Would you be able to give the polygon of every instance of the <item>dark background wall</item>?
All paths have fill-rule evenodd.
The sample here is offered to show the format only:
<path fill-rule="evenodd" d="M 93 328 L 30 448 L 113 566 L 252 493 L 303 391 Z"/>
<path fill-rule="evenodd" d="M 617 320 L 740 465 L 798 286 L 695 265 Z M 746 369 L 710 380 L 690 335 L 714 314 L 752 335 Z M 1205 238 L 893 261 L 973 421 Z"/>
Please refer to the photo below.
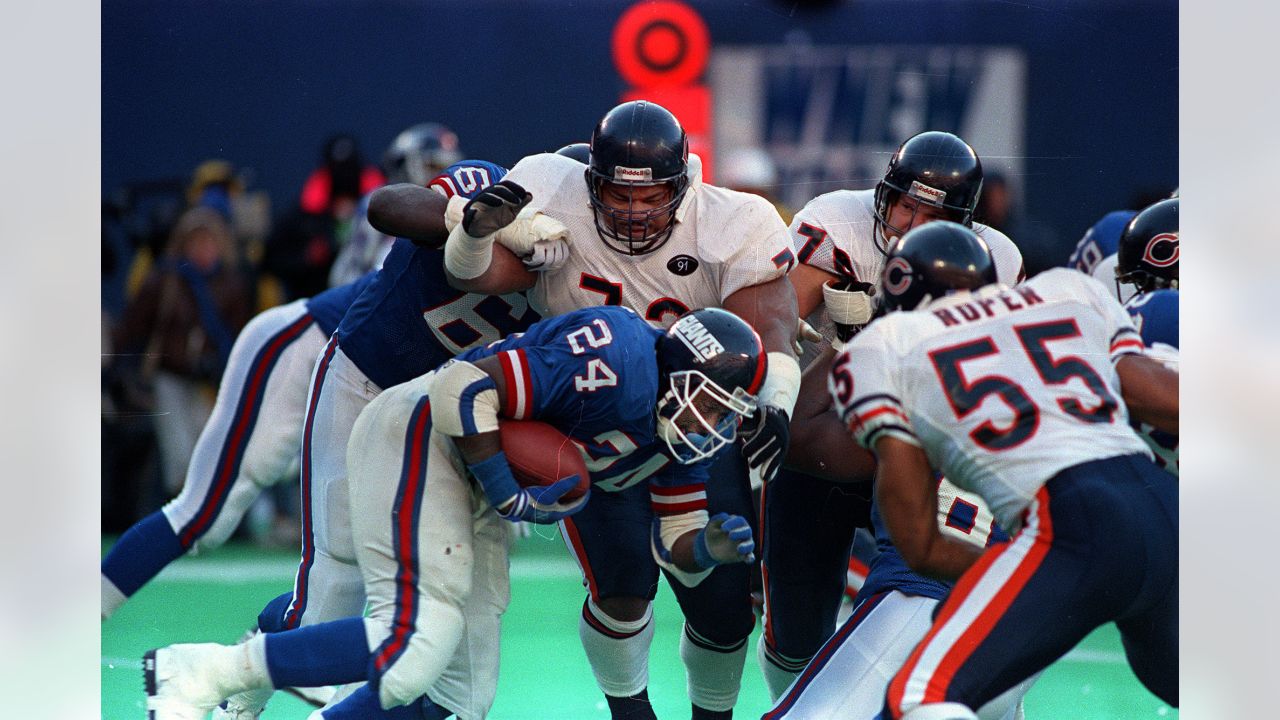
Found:
<path fill-rule="evenodd" d="M 290 201 L 317 160 L 322 139 L 338 129 L 355 133 L 367 158 L 375 160 L 396 132 L 417 121 L 438 120 L 458 131 L 467 154 L 510 165 L 522 155 L 586 138 L 600 114 L 614 103 L 624 86 L 610 62 L 610 32 L 627 1 L 475 0 L 463 3 L 431 0 L 361 2 L 108 0 L 102 6 L 102 192 L 139 180 L 186 176 L 199 161 L 217 156 L 254 169 L 254 186 L 269 191 L 277 210 Z M 867 0 L 819 3 L 820 10 L 769 0 L 691 2 L 705 18 L 714 44 L 765 44 L 802 30 L 814 44 L 962 44 L 1020 46 L 1028 56 L 1025 201 L 1028 212 L 1064 237 L 1076 238 L 1103 212 L 1126 204 L 1133 192 L 1177 185 L 1178 32 L 1176 2 L 1114 0 L 1020 3 L 947 0 Z"/>

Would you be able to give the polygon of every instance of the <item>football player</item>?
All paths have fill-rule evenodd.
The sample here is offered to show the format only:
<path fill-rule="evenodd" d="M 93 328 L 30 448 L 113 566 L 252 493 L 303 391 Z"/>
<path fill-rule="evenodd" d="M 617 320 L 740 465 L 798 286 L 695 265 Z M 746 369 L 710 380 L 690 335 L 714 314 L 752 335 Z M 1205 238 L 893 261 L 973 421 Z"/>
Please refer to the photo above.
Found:
<path fill-rule="evenodd" d="M 770 361 L 759 395 L 762 408 L 748 421 L 741 449 L 752 471 L 771 478 L 785 454 L 800 372 L 792 346 L 798 322 L 794 292 L 786 276 L 795 261 L 782 219 L 765 199 L 703 183 L 700 160 L 688 154 L 686 133 L 671 112 L 646 100 L 620 104 L 604 115 L 592 134 L 588 167 L 552 153 L 525 157 L 503 181 L 468 205 L 446 246 L 446 266 L 456 287 L 474 292 L 503 293 L 527 289 L 531 304 L 543 314 L 556 315 L 584 307 L 613 304 L 629 307 L 656 326 L 668 326 L 691 307 L 722 307 L 739 315 L 760 333 Z M 641 467 L 619 483 L 607 502 L 595 502 L 563 524 L 564 534 L 583 571 L 589 594 L 583 608 L 579 636 L 614 717 L 654 717 L 647 698 L 647 657 L 652 631 L 650 603 L 657 589 L 646 570 L 646 496 L 638 483 L 657 468 Z M 736 565 L 723 567 L 693 589 L 671 583 L 686 617 L 680 652 L 686 668 L 694 719 L 728 717 L 737 699 L 747 639 L 755 623 L 750 599 L 750 568 Z M 712 505 L 738 515 L 754 517 L 742 454 L 730 451 L 717 458 L 706 492 Z M 532 273 L 515 258 L 554 240 L 567 243 L 568 253 L 542 272 Z M 494 237 L 513 217 L 529 220 L 514 254 L 494 245 Z"/>
<path fill-rule="evenodd" d="M 162 508 L 133 525 L 117 541 L 102 562 L 101 616 L 105 621 L 141 587 L 182 554 L 209 551 L 226 542 L 262 489 L 296 477 L 308 385 L 315 359 L 353 301 L 374 278 L 371 273 L 355 282 L 257 314 L 243 329 L 233 345 L 212 412 L 194 448 L 181 493 Z"/>
<path fill-rule="evenodd" d="M 1121 234 L 1128 223 L 1138 212 L 1131 210 L 1116 210 L 1106 214 L 1088 229 L 1076 246 L 1069 258 L 1066 266 L 1078 270 L 1099 280 L 1109 287 L 1113 286 L 1115 263 L 1115 256 Z M 1130 288 L 1116 287 L 1118 300 L 1123 304 L 1133 294 Z"/>
<path fill-rule="evenodd" d="M 200 718 L 227 695 L 253 687 L 336 684 L 365 680 L 369 682 L 323 714 L 335 718 L 484 718 L 493 700 L 497 681 L 500 619 L 509 599 L 506 521 L 555 522 L 587 507 L 591 492 L 571 502 L 558 502 L 580 479 L 572 475 L 546 487 L 520 488 L 515 480 L 498 438 L 500 418 L 542 420 L 564 432 L 586 455 L 598 499 L 644 467 L 658 467 L 642 486 L 652 502 L 652 557 L 683 582 L 698 583 L 718 565 L 751 562 L 755 545 L 744 517 L 719 513 L 709 518 L 705 491 L 707 460 L 733 441 L 738 422 L 756 411 L 756 395 L 766 373 L 766 356 L 759 336 L 738 317 L 719 309 L 698 310 L 681 317 L 666 333 L 655 328 L 627 308 L 584 308 L 535 324 L 524 334 L 461 354 L 435 371 L 384 391 L 362 412 L 350 439 L 353 531 L 370 603 L 369 615 L 256 637 L 240 646 L 178 645 L 149 652 L 144 660 L 149 713 L 156 720 Z"/>
<path fill-rule="evenodd" d="M 792 427 L 793 441 L 786 472 L 764 489 L 762 555 L 765 583 L 765 624 L 756 652 L 772 697 L 776 700 L 834 631 L 856 528 L 869 526 L 870 482 L 875 459 L 852 443 L 832 410 L 825 379 L 833 352 L 826 341 L 814 348 L 821 351 L 806 369 Z M 791 229 L 798 265 L 790 277 L 797 293 L 800 314 L 822 330 L 837 347 L 872 318 L 888 246 L 906 231 L 936 220 L 951 220 L 971 227 L 992 246 L 998 275 L 1003 282 L 1016 283 L 1023 276 L 1022 255 L 1010 239 L 997 230 L 972 222 L 982 187 L 983 171 L 979 157 L 965 141 L 949 132 L 928 131 L 907 139 L 890 158 L 885 174 L 873 190 L 841 190 L 814 197 L 793 219 Z"/>
<path fill-rule="evenodd" d="M 839 412 L 859 443 L 877 455 L 876 502 L 895 546 L 914 571 L 957 584 L 936 611 L 931 627 L 889 683 L 883 718 L 976 719 L 973 711 L 1047 666 L 1102 623 L 1116 621 L 1134 674 L 1163 701 L 1177 706 L 1177 481 L 1154 465 L 1149 450 L 1128 424 L 1129 415 L 1176 434 L 1178 425 L 1178 375 L 1141 353 L 1142 343 L 1127 314 L 1102 285 L 1072 270 L 1052 269 L 1017 287 L 999 284 L 987 246 L 971 231 L 955 223 L 936 223 L 907 233 L 892 249 L 882 275 L 882 303 L 888 313 L 857 335 L 834 361 L 829 386 Z M 939 531 L 937 473 L 983 499 L 1012 539 L 983 549 Z"/>
<path fill-rule="evenodd" d="M 466 164 L 459 164 L 464 158 L 455 133 L 439 123 L 419 123 L 399 133 L 383 154 L 381 165 L 387 184 L 411 183 L 421 187 L 431 184 L 450 196 L 456 193 L 457 183 L 461 181 L 470 184 L 470 178 L 480 180 L 482 172 L 494 175 L 484 183 L 489 185 L 506 172 L 495 165 L 473 161 Z M 372 192 L 360 199 L 351 222 L 351 235 L 338 253 L 330 270 L 329 284 L 335 286 L 380 268 L 396 237 L 379 232 L 368 221 L 368 209 Z M 459 170 L 463 175 L 454 177 Z"/>
<path fill-rule="evenodd" d="M 382 389 L 419 377 L 460 352 L 480 347 L 527 328 L 538 319 L 521 293 L 492 296 L 468 294 L 451 288 L 443 278 L 443 210 L 448 200 L 441 191 L 413 185 L 426 193 L 440 231 L 434 247 L 399 238 L 369 285 L 356 298 L 315 360 L 302 426 L 300 461 L 302 525 L 301 559 L 293 591 L 273 600 L 259 616 L 258 628 L 267 633 L 361 614 L 365 604 L 364 584 L 356 560 L 349 515 L 348 493 L 347 442 L 358 414 Z M 269 690 L 232 697 L 224 711 L 231 717 L 255 718 L 271 694 Z M 485 171 L 472 177 L 498 180 L 482 161 L 465 161 L 459 165 Z M 483 189 L 477 182 L 466 194 L 476 194 Z"/>

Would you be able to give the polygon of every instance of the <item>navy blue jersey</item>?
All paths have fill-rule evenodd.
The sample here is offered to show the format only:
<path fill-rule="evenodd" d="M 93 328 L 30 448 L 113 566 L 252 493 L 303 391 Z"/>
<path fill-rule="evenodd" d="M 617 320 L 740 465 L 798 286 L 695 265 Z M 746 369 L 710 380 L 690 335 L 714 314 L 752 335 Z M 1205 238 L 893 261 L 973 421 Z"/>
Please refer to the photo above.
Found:
<path fill-rule="evenodd" d="M 1162 289 L 1136 295 L 1127 302 L 1125 306 L 1141 336 L 1148 355 L 1176 367 L 1179 345 L 1179 292 L 1172 289 Z M 1179 474 L 1178 436 L 1160 430 L 1135 420 L 1131 423 L 1153 451 L 1158 465 L 1175 476 Z"/>
<path fill-rule="evenodd" d="M 514 419 L 535 419 L 550 423 L 582 447 L 595 487 L 610 493 L 649 479 L 656 513 L 669 514 L 687 511 L 695 504 L 705 508 L 705 493 L 689 485 L 705 486 L 706 464 L 682 465 L 673 460 L 665 443 L 656 436 L 655 406 L 659 391 L 659 375 L 654 348 L 662 333 L 630 309 L 614 305 L 581 309 L 536 323 L 525 333 L 458 356 L 469 361 L 497 355 L 506 379 L 506 397 L 502 398 L 502 416 Z M 663 493 L 661 489 L 681 487 L 687 492 Z"/>
<path fill-rule="evenodd" d="M 355 301 L 337 328 L 338 342 L 343 351 L 370 380 L 384 389 L 407 381 L 432 370 L 459 353 L 487 345 L 510 334 L 528 329 L 538 318 L 521 293 L 493 296 L 465 293 L 448 285 L 443 263 L 444 249 L 422 247 L 402 238 L 397 240 L 372 282 Z"/>
<path fill-rule="evenodd" d="M 1144 344 L 1149 348 L 1162 344 L 1175 349 L 1179 348 L 1179 290 L 1169 289 L 1162 289 L 1133 296 L 1125 306 L 1141 336 Z"/>
<path fill-rule="evenodd" d="M 1125 226 L 1137 213 L 1131 210 L 1118 210 L 1106 214 L 1086 231 L 1067 261 L 1066 266 L 1091 275 L 1098 264 L 1105 258 L 1117 252 L 1119 240 Z"/>
<path fill-rule="evenodd" d="M 344 352 L 370 380 L 384 389 L 426 373 L 455 355 L 525 330 L 540 317 L 530 308 L 522 292 L 498 296 L 467 294 L 448 285 L 443 265 L 443 250 L 417 246 L 407 239 L 396 239 L 374 281 L 356 300 L 338 326 L 338 341 Z M 428 184 L 447 196 L 459 195 L 470 198 L 505 176 L 507 169 L 483 160 L 464 160 L 450 166 Z"/>
<path fill-rule="evenodd" d="M 328 337 L 335 331 L 349 308 L 360 294 L 373 280 L 376 272 L 369 272 L 352 282 L 335 287 L 315 295 L 306 301 L 307 309 L 324 335 Z"/>

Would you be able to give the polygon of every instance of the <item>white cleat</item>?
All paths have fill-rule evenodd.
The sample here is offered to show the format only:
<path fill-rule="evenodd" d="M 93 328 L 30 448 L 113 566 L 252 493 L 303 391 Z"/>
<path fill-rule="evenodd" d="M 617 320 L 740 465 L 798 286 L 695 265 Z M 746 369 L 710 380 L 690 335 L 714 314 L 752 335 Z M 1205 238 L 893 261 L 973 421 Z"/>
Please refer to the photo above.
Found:
<path fill-rule="evenodd" d="M 181 644 L 149 651 L 143 657 L 144 680 L 147 697 L 147 720 L 203 720 L 226 696 L 209 671 L 208 655 L 215 649 L 220 650 L 222 645 L 209 644 Z"/>

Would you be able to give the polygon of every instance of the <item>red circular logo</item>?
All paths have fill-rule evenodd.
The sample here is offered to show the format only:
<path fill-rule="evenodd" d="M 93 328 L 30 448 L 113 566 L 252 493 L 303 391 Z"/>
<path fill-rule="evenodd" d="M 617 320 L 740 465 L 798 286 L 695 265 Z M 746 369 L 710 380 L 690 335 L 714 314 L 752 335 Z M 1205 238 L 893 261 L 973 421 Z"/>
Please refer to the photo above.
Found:
<path fill-rule="evenodd" d="M 1156 267 L 1170 267 L 1178 262 L 1180 251 L 1178 233 L 1161 233 L 1151 238 L 1147 244 L 1144 252 L 1143 261 Z"/>
<path fill-rule="evenodd" d="M 902 294 L 909 288 L 912 278 L 911 266 L 902 257 L 893 257 L 887 262 L 883 274 L 883 289 L 891 295 L 897 296 Z"/>
<path fill-rule="evenodd" d="M 709 34 L 704 21 L 696 11 L 684 3 L 673 0 L 637 3 L 626 10 L 615 26 L 612 38 L 613 58 L 620 74 L 630 85 L 641 88 L 665 85 L 683 85 L 696 81 L 705 69 L 709 54 Z"/>

